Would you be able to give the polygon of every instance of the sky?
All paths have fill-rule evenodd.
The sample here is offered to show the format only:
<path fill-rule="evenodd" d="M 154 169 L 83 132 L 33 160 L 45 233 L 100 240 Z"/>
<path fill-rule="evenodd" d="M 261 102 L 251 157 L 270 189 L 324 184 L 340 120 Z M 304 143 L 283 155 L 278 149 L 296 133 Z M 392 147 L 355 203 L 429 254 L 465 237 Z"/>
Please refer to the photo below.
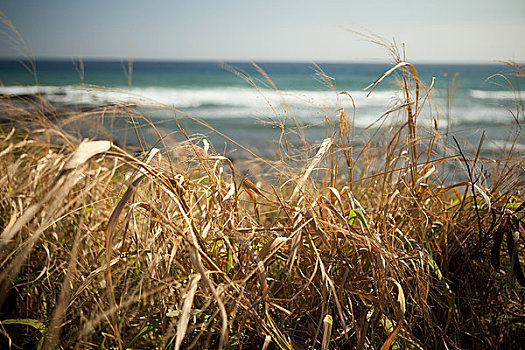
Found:
<path fill-rule="evenodd" d="M 122 0 L 0 0 L 0 10 L 12 23 L 23 37 L 32 56 L 38 58 L 74 58 L 121 59 L 131 57 L 136 60 L 273 61 L 330 62 L 383 62 L 391 60 L 387 50 L 354 32 L 378 35 L 386 41 L 404 45 L 407 60 L 414 62 L 457 63 L 492 63 L 498 60 L 513 60 L 525 63 L 525 0 L 349 0 L 345 1 L 325 0 L 242 0 L 160 0 L 156 1 Z M 3 24 L 0 31 L 0 58 L 20 57 L 20 51 L 13 48 L 6 35 L 10 30 Z"/>

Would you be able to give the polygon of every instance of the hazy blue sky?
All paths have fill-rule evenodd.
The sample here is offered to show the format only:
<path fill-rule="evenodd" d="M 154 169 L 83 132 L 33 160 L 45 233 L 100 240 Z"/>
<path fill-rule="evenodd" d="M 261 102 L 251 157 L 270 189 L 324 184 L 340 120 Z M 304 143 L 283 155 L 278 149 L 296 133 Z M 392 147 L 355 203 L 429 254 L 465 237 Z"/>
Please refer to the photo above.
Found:
<path fill-rule="evenodd" d="M 37 57 L 123 58 L 127 57 L 130 48 L 134 59 L 222 60 L 333 61 L 388 61 L 389 57 L 386 51 L 343 29 L 348 28 L 359 31 L 369 30 L 382 36 L 390 42 L 394 37 L 397 43 L 405 43 L 408 60 L 419 62 L 489 62 L 505 58 L 525 62 L 525 0 L 366 0 L 354 1 L 316 0 L 246 0 L 242 1 L 222 0 L 171 0 L 149 1 L 127 0 L 1 0 L 0 9 L 12 22 L 24 37 L 33 55 Z M 2 39 L 0 46 L 0 57 L 13 56 L 17 53 Z"/>

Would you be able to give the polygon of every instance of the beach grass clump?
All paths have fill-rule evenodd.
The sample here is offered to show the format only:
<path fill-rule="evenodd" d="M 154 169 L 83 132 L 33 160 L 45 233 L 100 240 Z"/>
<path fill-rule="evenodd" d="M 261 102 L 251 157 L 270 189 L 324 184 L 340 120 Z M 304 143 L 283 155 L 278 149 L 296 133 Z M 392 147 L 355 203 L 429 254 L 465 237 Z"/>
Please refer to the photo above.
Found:
<path fill-rule="evenodd" d="M 491 160 L 483 152 L 483 141 L 469 149 L 465 144 L 441 132 L 437 123 L 423 130 L 416 122 L 430 101 L 431 88 L 420 83 L 415 66 L 399 60 L 371 86 L 371 90 L 387 76 L 398 73 L 401 89 L 399 103 L 382 117 L 396 115 L 400 122 L 383 125 L 361 148 L 354 147 L 355 133 L 350 112 L 341 109 L 336 121 L 329 125 L 326 138 L 317 145 L 309 145 L 300 153 L 272 161 L 254 156 L 247 174 L 228 158 L 216 152 L 206 139 L 187 137 L 186 141 L 160 149 L 143 147 L 138 153 L 121 148 L 109 140 L 80 140 L 59 126 L 37 108 L 31 111 L 38 126 L 25 133 L 3 128 L 0 137 L 0 318 L 1 344 L 15 348 L 229 348 L 329 349 L 448 348 L 518 348 L 525 340 L 523 257 L 525 248 L 524 159 L 512 146 Z M 522 116 L 517 116 L 513 133 L 520 133 Z"/>

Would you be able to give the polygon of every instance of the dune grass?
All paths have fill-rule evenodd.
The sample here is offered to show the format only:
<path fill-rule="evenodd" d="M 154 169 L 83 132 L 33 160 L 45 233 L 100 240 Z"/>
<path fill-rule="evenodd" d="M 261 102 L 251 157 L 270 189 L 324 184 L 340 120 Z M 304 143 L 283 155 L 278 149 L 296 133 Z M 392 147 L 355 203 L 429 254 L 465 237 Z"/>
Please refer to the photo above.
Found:
<path fill-rule="evenodd" d="M 442 348 L 451 349 L 486 348 L 509 349 L 525 342 L 524 283 L 522 269 L 525 232 L 524 156 L 510 146 L 493 159 L 483 155 L 483 139 L 471 152 L 437 126 L 419 128 L 417 120 L 431 101 L 431 87 L 419 82 L 416 67 L 397 58 L 391 69 L 370 86 L 371 92 L 388 75 L 399 74 L 400 103 L 379 120 L 397 115 L 401 123 L 387 123 L 373 131 L 383 137 L 372 137 L 360 148 L 354 147 L 353 111 L 344 111 L 327 126 L 327 138 L 318 145 L 310 145 L 297 128 L 303 149 L 295 154 L 283 128 L 282 155 L 278 160 L 262 159 L 253 153 L 248 177 L 229 159 L 217 153 L 207 140 L 188 137 L 185 142 L 132 152 L 107 141 L 82 141 L 63 126 L 82 119 L 80 111 L 55 119 L 48 117 L 59 112 L 42 100 L 19 106 L 9 99 L 2 99 L 2 111 L 28 117 L 32 126 L 30 131 L 3 129 L 0 135 L 0 329 L 2 346 L 17 348 L 123 348 L 334 349 Z M 513 138 L 522 131 L 522 107 L 514 116 Z M 118 114 L 130 119 L 130 106 L 113 106 Z M 444 183 L 450 172 L 457 173 L 460 182 Z M 523 74 L 523 68 L 515 64 L 516 74 Z M 351 93 L 342 92 L 341 98 L 351 98 Z"/>

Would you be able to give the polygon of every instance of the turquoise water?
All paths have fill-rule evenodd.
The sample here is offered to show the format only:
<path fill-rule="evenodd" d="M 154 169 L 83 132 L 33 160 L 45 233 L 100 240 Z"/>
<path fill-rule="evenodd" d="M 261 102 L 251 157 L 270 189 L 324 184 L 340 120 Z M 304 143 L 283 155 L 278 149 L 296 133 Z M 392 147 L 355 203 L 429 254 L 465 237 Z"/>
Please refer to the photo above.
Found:
<path fill-rule="evenodd" d="M 386 79 L 369 95 L 364 89 L 391 66 L 387 64 L 321 64 L 317 67 L 311 63 L 260 63 L 260 67 L 271 78 L 272 84 L 251 63 L 243 62 L 224 64 L 217 62 L 133 62 L 130 79 L 126 62 L 86 61 L 82 64 L 71 61 L 36 61 L 38 83 L 37 87 L 34 76 L 18 61 L 0 61 L 0 94 L 19 95 L 39 92 L 55 103 L 90 105 L 94 106 L 120 102 L 138 103 L 145 114 L 166 133 L 179 129 L 173 118 L 178 118 L 189 134 L 203 134 L 210 138 L 218 149 L 222 149 L 225 139 L 185 117 L 185 113 L 201 119 L 229 137 L 256 151 L 265 152 L 280 135 L 280 130 L 267 122 L 274 121 L 292 125 L 294 119 L 309 126 L 307 133 L 313 143 L 325 137 L 327 123 L 337 120 L 341 106 L 351 116 L 354 110 L 350 97 L 339 95 L 320 81 L 319 69 L 323 70 L 338 90 L 348 92 L 355 101 L 355 124 L 358 134 L 374 123 L 380 115 L 397 104 L 402 94 L 395 83 L 394 75 Z M 450 126 L 457 134 L 474 142 L 484 130 L 495 148 L 506 142 L 508 130 L 515 128 L 515 121 L 512 112 L 524 121 L 520 106 L 522 98 L 513 88 L 525 85 L 512 76 L 509 82 L 498 75 L 510 73 L 506 65 L 424 65 L 416 65 L 422 82 L 433 87 L 426 101 L 419 120 L 421 126 L 431 126 L 437 119 L 441 133 L 447 129 L 447 115 L 450 110 Z M 451 109 L 447 109 L 447 86 L 457 73 Z M 150 130 L 145 130 L 144 134 L 149 144 L 156 143 L 157 136 Z M 398 121 L 403 117 L 393 114 L 388 121 Z M 423 88 L 420 95 L 424 97 L 428 94 Z M 235 147 L 226 141 L 226 147 Z"/>

